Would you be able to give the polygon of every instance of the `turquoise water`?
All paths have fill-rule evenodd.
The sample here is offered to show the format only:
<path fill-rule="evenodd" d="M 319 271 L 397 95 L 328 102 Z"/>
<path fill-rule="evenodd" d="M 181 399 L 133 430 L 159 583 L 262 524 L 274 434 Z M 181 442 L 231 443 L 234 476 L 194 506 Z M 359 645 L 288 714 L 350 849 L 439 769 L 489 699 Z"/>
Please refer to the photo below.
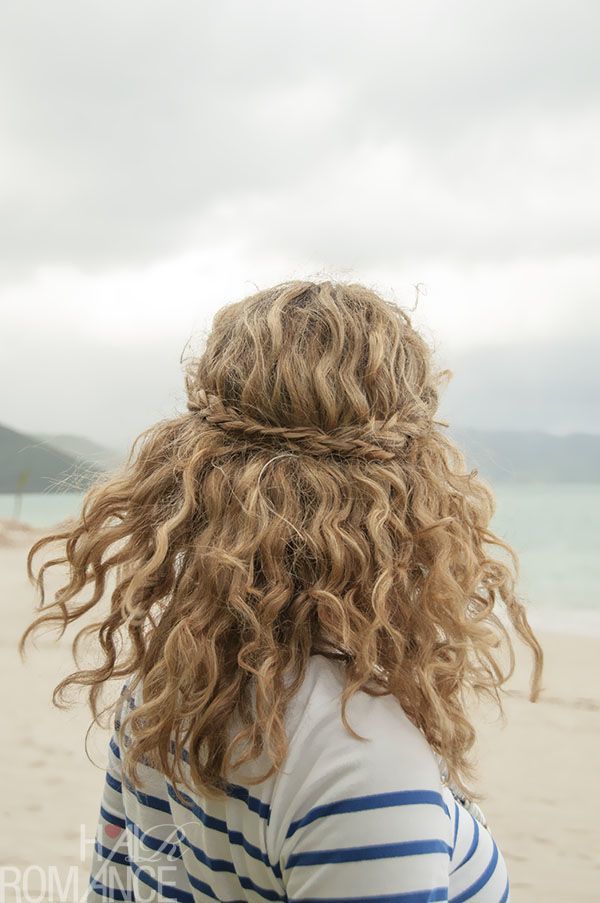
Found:
<path fill-rule="evenodd" d="M 46 527 L 57 523 L 63 519 L 79 512 L 84 497 L 82 493 L 42 493 L 26 493 L 21 496 L 21 505 L 20 520 L 35 527 Z M 13 518 L 15 514 L 15 499 L 13 495 L 0 493 L 0 518 Z"/>
<path fill-rule="evenodd" d="M 579 626 L 585 632 L 588 628 L 597 633 L 600 623 L 600 484 L 501 484 L 495 488 L 497 508 L 491 528 L 517 549 L 521 566 L 520 593 L 530 607 L 531 612 L 550 626 Z M 23 495 L 21 519 L 36 526 L 48 526 L 79 511 L 83 497 L 80 493 L 40 493 Z M 0 517 L 13 517 L 14 497 L 0 494 Z"/>
<path fill-rule="evenodd" d="M 521 594 L 527 595 L 532 605 L 556 608 L 600 610 L 600 484 L 526 484 L 522 486 L 504 485 L 496 489 L 497 510 L 493 520 L 493 529 L 516 548 L 521 562 Z"/>

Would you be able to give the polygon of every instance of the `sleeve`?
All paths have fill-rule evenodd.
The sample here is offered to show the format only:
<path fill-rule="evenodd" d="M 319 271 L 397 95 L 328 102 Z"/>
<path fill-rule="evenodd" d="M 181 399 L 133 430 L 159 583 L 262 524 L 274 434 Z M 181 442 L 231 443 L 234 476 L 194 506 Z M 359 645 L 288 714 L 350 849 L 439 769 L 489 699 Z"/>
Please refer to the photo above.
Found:
<path fill-rule="evenodd" d="M 330 802 L 313 807 L 291 824 L 283 847 L 283 876 L 289 901 L 388 901 L 423 903 L 448 900 L 448 863 L 450 850 L 447 839 L 447 819 L 438 791 L 430 787 L 417 787 L 382 793 L 363 792 L 349 797 L 342 786 L 333 790 Z"/>
<path fill-rule="evenodd" d="M 510 887 L 506 863 L 478 807 L 474 807 L 474 813 L 479 813 L 481 818 L 469 811 L 470 806 L 464 804 L 462 800 L 445 787 L 443 792 L 451 815 L 452 837 L 452 850 L 450 860 L 450 877 L 449 881 L 450 899 L 455 903 L 468 903 L 468 901 L 485 901 L 491 903 L 507 903 L 510 899 Z"/>
<path fill-rule="evenodd" d="M 121 901 L 134 901 L 133 883 L 128 852 L 126 819 L 123 801 L 122 779 L 120 751 L 116 727 L 109 743 L 108 760 L 92 859 L 91 871 L 86 903 L 98 903 L 99 899 Z"/>
<path fill-rule="evenodd" d="M 290 795 L 295 810 L 283 825 L 279 861 L 288 901 L 310 903 L 388 901 L 392 903 L 431 903 L 448 900 L 451 829 L 448 809 L 442 795 L 441 779 L 435 761 L 424 744 L 409 737 L 404 747 L 395 747 L 393 735 L 371 746 L 362 746 L 349 750 L 346 740 L 328 756 L 321 756 L 310 762 L 308 783 Z M 310 760 L 310 752 L 305 748 L 305 758 Z"/>

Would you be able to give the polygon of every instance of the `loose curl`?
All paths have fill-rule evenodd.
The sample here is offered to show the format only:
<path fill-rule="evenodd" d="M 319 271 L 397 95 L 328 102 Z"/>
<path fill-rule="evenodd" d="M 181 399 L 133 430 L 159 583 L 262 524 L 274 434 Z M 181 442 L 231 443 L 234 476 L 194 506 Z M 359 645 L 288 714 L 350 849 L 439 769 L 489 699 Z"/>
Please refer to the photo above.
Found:
<path fill-rule="evenodd" d="M 76 665 L 80 642 L 91 639 L 101 662 L 66 676 L 53 691 L 53 703 L 61 707 L 69 685 L 87 686 L 94 723 L 100 719 L 99 698 L 109 679 L 126 678 L 144 690 L 141 704 L 124 716 L 132 736 L 125 760 L 126 775 L 136 782 L 138 762 L 154 763 L 174 783 L 187 783 L 211 797 L 226 793 L 228 771 L 267 753 L 272 767 L 249 783 L 262 782 L 282 766 L 288 750 L 284 719 L 287 705 L 302 682 L 311 654 L 320 653 L 341 660 L 345 677 L 340 716 L 347 730 L 361 740 L 347 719 L 347 703 L 359 689 L 374 696 L 391 694 L 447 764 L 448 777 L 465 793 L 478 798 L 468 784 L 475 772 L 469 755 L 477 736 L 468 714 L 471 694 L 488 696 L 502 709 L 500 690 L 516 666 L 510 624 L 533 653 L 530 699 L 538 697 L 544 655 L 514 589 L 520 566 L 515 551 L 488 528 L 496 506 L 491 488 L 466 466 L 463 455 L 434 421 L 441 382 L 450 371 L 435 372 L 430 348 L 401 308 L 358 284 L 291 281 L 253 295 L 217 312 L 203 354 L 185 365 L 188 411 L 153 425 L 136 439 L 125 465 L 88 489 L 79 519 L 33 543 L 26 562 L 29 576 L 41 592 L 40 614 L 24 632 L 19 649 L 43 623 L 65 627 L 93 610 L 105 596 L 109 574 L 116 576 L 107 613 L 79 630 L 72 644 Z M 50 604 L 44 604 L 44 577 L 49 566 L 69 564 L 69 578 Z M 60 542 L 62 554 L 33 571 L 34 553 L 50 543 Z M 93 590 L 88 601 L 74 601 L 89 583 Z M 228 730 L 236 718 L 240 728 L 232 738 Z M 233 762 L 238 743 L 246 751 Z M 508 560 L 489 554 L 495 548 Z"/>

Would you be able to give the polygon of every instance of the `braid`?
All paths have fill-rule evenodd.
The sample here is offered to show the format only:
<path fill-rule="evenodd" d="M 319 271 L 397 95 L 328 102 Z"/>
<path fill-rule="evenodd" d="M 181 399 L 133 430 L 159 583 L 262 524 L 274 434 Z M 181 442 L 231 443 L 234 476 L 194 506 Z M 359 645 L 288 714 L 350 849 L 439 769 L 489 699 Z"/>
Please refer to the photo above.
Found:
<path fill-rule="evenodd" d="M 369 422 L 361 425 L 342 426 L 329 434 L 315 426 L 281 427 L 261 423 L 224 404 L 220 398 L 202 388 L 194 388 L 194 398 L 189 400 L 187 406 L 189 411 L 200 415 L 203 419 L 225 431 L 239 433 L 251 439 L 282 440 L 297 451 L 317 456 L 332 454 L 378 460 L 391 460 L 406 447 L 408 440 L 419 432 L 414 423 L 401 424 L 398 410 L 394 411 L 386 420 Z"/>

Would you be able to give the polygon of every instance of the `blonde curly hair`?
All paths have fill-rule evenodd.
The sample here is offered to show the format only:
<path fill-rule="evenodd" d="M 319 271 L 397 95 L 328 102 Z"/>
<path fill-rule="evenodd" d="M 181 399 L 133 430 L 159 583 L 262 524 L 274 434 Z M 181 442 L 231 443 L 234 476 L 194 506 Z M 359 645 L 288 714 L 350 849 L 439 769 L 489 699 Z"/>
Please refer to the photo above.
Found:
<path fill-rule="evenodd" d="M 467 472 L 464 457 L 435 421 L 440 382 L 451 373 L 433 369 L 433 353 L 404 310 L 363 285 L 291 280 L 219 309 L 202 354 L 184 366 L 189 410 L 152 426 L 136 438 L 125 466 L 89 488 L 78 520 L 38 540 L 28 552 L 27 573 L 41 591 L 40 613 L 21 637 L 20 650 L 43 623 L 57 624 L 61 631 L 102 602 L 110 573 L 117 576 L 106 613 L 80 630 L 72 643 L 76 663 L 79 643 L 90 638 L 102 661 L 66 676 L 54 690 L 53 703 L 63 705 L 67 686 L 87 686 L 94 723 L 100 717 L 99 700 L 108 680 L 126 677 L 144 689 L 141 704 L 124 717 L 132 736 L 125 760 L 126 775 L 136 782 L 139 761 L 153 763 L 173 782 L 190 784 L 210 797 L 226 793 L 228 771 L 266 752 L 272 767 L 250 783 L 260 782 L 282 766 L 287 752 L 285 709 L 302 681 L 311 653 L 339 658 L 346 674 L 340 710 L 345 728 L 359 738 L 346 717 L 347 702 L 358 691 L 393 696 L 447 765 L 449 779 L 468 796 L 478 797 L 468 783 L 476 772 L 469 756 L 477 736 L 468 712 L 471 695 L 487 695 L 503 710 L 500 690 L 515 668 L 510 625 L 533 652 L 530 699 L 538 698 L 544 656 L 515 590 L 519 567 L 515 551 L 488 528 L 496 506 L 491 488 L 473 471 Z M 44 577 L 49 566 L 69 565 L 69 578 L 50 604 L 44 604 Z M 33 571 L 34 553 L 53 541 L 61 544 L 62 554 Z M 89 583 L 93 593 L 87 602 L 75 599 Z M 231 739 L 227 729 L 237 717 L 241 728 Z M 238 743 L 246 749 L 234 763 Z"/>

